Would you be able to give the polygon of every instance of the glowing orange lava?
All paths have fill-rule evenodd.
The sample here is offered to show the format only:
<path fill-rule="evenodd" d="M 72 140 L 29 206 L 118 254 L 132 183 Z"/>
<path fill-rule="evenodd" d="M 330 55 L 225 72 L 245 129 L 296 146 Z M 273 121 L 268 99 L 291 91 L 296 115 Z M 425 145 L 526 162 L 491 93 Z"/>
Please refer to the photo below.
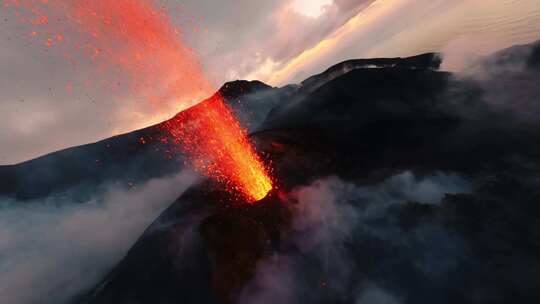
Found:
<path fill-rule="evenodd" d="M 46 47 L 58 47 L 65 51 L 66 58 L 72 62 L 77 57 L 89 59 L 105 72 L 103 77 L 116 84 L 117 80 L 111 79 L 118 73 L 128 77 L 135 94 L 143 96 L 157 106 L 163 102 L 171 99 L 183 102 L 213 91 L 212 87 L 202 71 L 195 54 L 181 42 L 179 30 L 174 27 L 165 11 L 153 0 L 4 0 L 4 7 L 13 8 L 19 20 L 30 26 L 29 35 L 34 39 L 41 39 Z M 196 169 L 223 184 L 232 192 L 240 192 L 250 201 L 261 200 L 272 189 L 272 182 L 264 165 L 249 141 L 246 131 L 242 128 L 221 96 L 215 95 L 210 99 L 182 112 L 166 124 L 166 130 L 180 145 L 180 150 L 186 153 Z"/>
<path fill-rule="evenodd" d="M 196 168 L 207 175 L 212 177 L 236 191 L 245 194 L 246 198 L 251 201 L 263 199 L 272 188 L 272 182 L 267 173 L 268 172 L 250 143 L 246 132 L 240 125 L 229 108 L 224 102 L 221 95 L 217 94 L 194 107 L 182 112 L 171 120 L 166 122 L 165 126 L 170 134 L 177 140 L 184 151 L 191 156 Z"/>

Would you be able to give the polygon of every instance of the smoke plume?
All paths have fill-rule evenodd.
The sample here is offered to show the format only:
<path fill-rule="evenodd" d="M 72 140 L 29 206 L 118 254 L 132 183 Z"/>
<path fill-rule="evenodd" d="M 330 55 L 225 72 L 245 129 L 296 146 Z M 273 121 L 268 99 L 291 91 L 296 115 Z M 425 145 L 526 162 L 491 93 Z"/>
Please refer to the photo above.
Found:
<path fill-rule="evenodd" d="M 422 223 L 408 231 L 401 225 L 396 210 L 413 202 L 423 202 L 419 205 L 438 204 L 447 193 L 466 193 L 472 190 L 470 181 L 458 175 L 439 172 L 429 176 L 419 177 L 409 171 L 391 177 L 379 184 L 371 186 L 357 186 L 334 177 L 318 180 L 310 185 L 295 189 L 289 195 L 289 204 L 293 217 L 290 231 L 283 231 L 284 249 L 259 262 L 255 278 L 244 288 L 239 303 L 323 303 L 331 299 L 346 303 L 400 303 L 400 287 L 389 276 L 383 277 L 393 265 L 378 262 L 378 256 L 370 256 L 370 253 L 382 253 L 387 250 L 396 250 L 393 260 L 396 266 L 411 258 L 412 264 L 410 271 L 429 279 L 444 276 L 464 254 L 462 240 L 436 221 Z M 398 276 L 405 275 L 398 269 L 394 269 Z"/>
<path fill-rule="evenodd" d="M 43 201 L 21 202 L 0 198 L 0 302 L 6 304 L 65 303 L 73 297 L 94 286 L 123 256 L 145 229 L 168 205 L 197 180 L 197 175 L 187 170 L 172 177 L 151 180 L 144 184 L 127 189 L 109 185 L 104 193 L 95 195 L 87 202 L 78 204 L 68 201 L 62 196 L 51 196 Z"/>

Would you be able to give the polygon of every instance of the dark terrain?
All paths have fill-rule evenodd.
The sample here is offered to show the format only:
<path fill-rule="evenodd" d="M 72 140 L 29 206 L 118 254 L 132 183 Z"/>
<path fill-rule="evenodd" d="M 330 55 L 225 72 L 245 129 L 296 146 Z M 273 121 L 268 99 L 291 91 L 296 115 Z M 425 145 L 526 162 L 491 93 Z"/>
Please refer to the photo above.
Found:
<path fill-rule="evenodd" d="M 191 188 L 156 219 L 118 265 L 93 289 L 74 299 L 73 303 L 105 304 L 166 303 L 360 303 L 368 293 L 368 286 L 376 285 L 392 294 L 393 303 L 538 303 L 540 298 L 540 116 L 534 116 L 540 108 L 540 45 L 534 44 L 498 52 L 477 65 L 483 77 L 460 77 L 438 70 L 441 60 L 437 54 L 425 54 L 409 58 L 351 60 L 335 66 L 299 84 L 274 89 L 260 82 L 235 81 L 222 86 L 220 92 L 251 132 L 251 136 L 263 158 L 272 165 L 276 188 L 262 201 L 252 205 L 237 201 L 211 181 L 205 181 Z M 184 166 L 184 158 L 176 152 L 161 124 L 88 145 L 56 152 L 18 165 L 0 167 L 0 195 L 27 201 L 65 192 L 81 203 L 104 184 L 111 182 L 129 185 L 176 173 Z M 334 233 L 332 238 L 307 247 L 299 244 L 298 235 L 309 238 L 313 231 L 298 231 L 299 214 L 295 211 L 300 202 L 294 191 L 333 176 L 349 187 L 346 193 L 336 189 L 332 208 L 350 210 L 356 220 L 341 223 L 346 230 Z M 446 195 L 436 202 L 410 201 L 377 205 L 359 198 L 358 189 L 380 185 L 403 172 L 411 172 L 419 179 L 441 173 L 458 175 L 470 182 L 470 190 Z M 255 280 L 265 271 L 260 267 L 267 264 L 285 267 L 293 279 L 291 284 L 281 280 L 270 286 Z"/>

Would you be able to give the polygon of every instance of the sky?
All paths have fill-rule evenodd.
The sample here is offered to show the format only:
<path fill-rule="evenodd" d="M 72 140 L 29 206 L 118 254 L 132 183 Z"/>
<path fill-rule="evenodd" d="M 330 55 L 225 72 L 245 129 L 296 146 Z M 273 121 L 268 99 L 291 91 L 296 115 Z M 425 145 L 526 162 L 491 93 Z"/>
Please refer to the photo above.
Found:
<path fill-rule="evenodd" d="M 257 79 L 274 86 L 296 83 L 341 61 L 354 58 L 397 56 L 407 56 L 429 51 L 445 52 L 444 69 L 458 72 L 476 58 L 513 45 L 532 42 L 540 39 L 540 7 L 537 0 L 275 0 L 262 1 L 242 0 L 217 1 L 207 0 L 159 0 L 181 32 L 181 38 L 197 57 L 205 76 L 216 90 L 226 81 L 241 79 Z M 0 164 L 13 164 L 71 146 L 89 143 L 156 123 L 172 116 L 191 104 L 171 98 L 159 106 L 151 105 L 144 99 L 124 92 L 112 92 L 97 85 L 87 86 L 81 85 L 96 77 L 92 62 L 81 61 L 76 67 L 67 63 L 60 49 L 46 48 L 32 39 L 29 28 L 17 20 L 9 9 L 2 7 L 0 11 L 0 124 Z"/>

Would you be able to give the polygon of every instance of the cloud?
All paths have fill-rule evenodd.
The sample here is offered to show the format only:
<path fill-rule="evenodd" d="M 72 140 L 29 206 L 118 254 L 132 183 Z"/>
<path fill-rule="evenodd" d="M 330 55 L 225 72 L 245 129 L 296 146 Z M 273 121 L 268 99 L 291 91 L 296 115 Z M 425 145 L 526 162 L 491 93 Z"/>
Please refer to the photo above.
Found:
<path fill-rule="evenodd" d="M 66 200 L 62 197 L 50 197 L 43 201 L 23 202 L 0 199 L 0 302 L 7 304 L 37 303 L 47 299 L 55 303 L 65 303 L 79 293 L 93 287 L 119 261 L 148 225 L 170 204 L 184 191 L 197 180 L 197 175 L 186 170 L 173 177 L 152 180 L 138 187 L 127 189 L 109 186 L 107 191 L 102 194 L 97 194 L 86 203 L 74 203 Z"/>
<path fill-rule="evenodd" d="M 295 287 L 298 283 L 294 271 L 294 260 L 287 256 L 280 255 L 276 255 L 259 263 L 257 267 L 257 271 L 254 278 L 243 290 L 238 301 L 239 304 L 250 303 L 270 304 L 273 303 L 295 303 Z"/>
<path fill-rule="evenodd" d="M 384 290 L 375 285 L 371 285 L 363 288 L 363 291 L 359 295 L 359 296 L 354 303 L 357 304 L 398 304 L 402 302 Z"/>
<path fill-rule="evenodd" d="M 188 1 L 184 3 L 184 12 L 180 16 L 184 19 L 183 28 L 189 29 L 196 28 L 201 30 L 186 32 L 186 39 L 194 48 L 200 56 L 206 71 L 217 84 L 233 78 L 243 78 L 247 79 L 258 78 L 263 81 L 271 73 L 306 49 L 314 45 L 339 27 L 373 0 L 356 1 L 350 0 L 344 0 L 334 1 L 324 7 L 323 13 L 316 17 L 307 16 L 298 11 L 298 7 L 291 0 L 277 0 L 260 3 L 243 0 L 219 3 L 213 1 L 205 0 L 203 1 Z M 221 12 L 217 17 L 215 11 Z"/>
<path fill-rule="evenodd" d="M 486 51 L 504 48 L 515 44 L 532 42 L 540 37 L 540 11 L 534 0 L 516 2 L 491 0 L 484 2 L 450 1 L 440 1 L 380 0 L 358 12 L 345 23 L 327 35 L 312 47 L 304 49 L 302 53 L 282 64 L 282 66 L 263 79 L 273 84 L 282 84 L 301 81 L 305 76 L 314 74 L 338 62 L 354 58 L 361 58 L 409 56 L 424 52 L 443 51 L 452 43 L 455 51 L 457 41 L 466 39 L 473 42 L 461 45 L 465 48 L 460 53 L 475 54 L 486 54 Z M 456 70 L 459 66 L 446 65 L 445 68 Z M 451 60 L 457 63 L 462 61 Z"/>
<path fill-rule="evenodd" d="M 40 26 L 20 20 L 31 15 L 28 10 L 19 9 L 6 5 L 0 13 L 2 24 L 0 38 L 5 46 L 0 52 L 0 69 L 7 72 L 0 77 L 0 145 L 4 147 L 0 156 L 0 163 L 15 163 L 69 146 L 84 144 L 160 122 L 172 116 L 213 93 L 201 71 L 194 53 L 185 47 L 167 18 L 152 13 L 146 1 L 125 1 L 116 6 L 108 1 L 78 6 L 79 12 L 97 9 L 100 17 L 125 24 L 121 31 L 115 26 L 105 26 L 94 19 L 92 14 L 75 15 L 69 1 L 44 2 L 29 0 L 37 8 L 32 12 L 39 12 L 41 8 L 52 21 Z M 63 39 L 49 47 L 45 43 L 48 36 L 62 35 Z M 141 31 L 137 25 L 143 21 L 149 32 Z M 128 5 L 132 13 L 122 14 Z M 89 49 L 96 53 L 89 55 Z"/>
<path fill-rule="evenodd" d="M 120 110 L 115 104 L 115 98 L 101 92 L 75 89 L 73 94 L 67 92 L 66 87 L 69 83 L 84 83 L 90 75 L 90 67 L 81 66 L 77 69 L 65 64 L 61 54 L 45 51 L 43 47 L 36 42 L 29 45 L 28 30 L 16 25 L 8 10 L 1 10 L 0 18 L 9 20 L 3 23 L 0 38 L 7 46 L 0 50 L 0 69 L 10 73 L 4 73 L 0 78 L 0 144 L 3 148 L 0 154 L 0 164 L 12 163 L 24 160 L 71 145 L 87 143 L 110 135 L 113 129 L 129 126 L 131 122 L 117 121 Z"/>
<path fill-rule="evenodd" d="M 540 71 L 531 64 L 536 52 L 540 51 L 540 40 L 530 44 L 517 45 L 507 49 L 491 53 L 487 56 L 478 56 L 463 64 L 463 68 L 456 75 L 460 78 L 467 80 L 481 88 L 483 101 L 488 105 L 491 110 L 507 118 L 505 122 L 510 128 L 512 119 L 537 125 L 540 111 L 537 101 L 540 91 L 537 81 Z M 454 56 L 450 50 L 450 57 Z"/>
<path fill-rule="evenodd" d="M 277 86 L 300 81 L 342 60 L 361 57 L 406 56 L 428 51 L 449 51 L 444 68 L 454 71 L 461 69 L 469 56 L 483 55 L 493 50 L 538 39 L 540 35 L 540 10 L 535 0 L 471 2 L 467 1 L 355 0 L 336 0 L 324 7 L 324 12 L 316 18 L 301 14 L 292 4 L 292 0 L 276 0 L 260 2 L 244 0 L 229 1 L 193 0 L 184 1 L 162 0 L 173 20 L 182 30 L 182 37 L 198 56 L 206 74 L 217 88 L 225 81 L 240 78 L 256 78 Z M 0 78 L 0 158 L 2 164 L 14 163 L 65 147 L 91 142 L 148 125 L 172 116 L 184 107 L 173 97 L 162 106 L 154 107 L 138 96 L 131 96 L 122 90 L 112 93 L 98 86 L 87 88 L 84 83 L 101 78 L 93 72 L 94 66 L 80 64 L 75 68 L 66 63 L 62 52 L 48 50 L 30 38 L 28 29 L 22 28 L 8 10 L 1 10 L 2 26 L 0 36 L 4 46 L 0 52 L 0 70 L 7 71 Z M 70 82 L 73 86 L 71 93 L 65 89 Z"/>
<path fill-rule="evenodd" d="M 466 193 L 471 191 L 471 183 L 466 179 L 457 175 L 438 172 L 434 174 L 420 177 L 407 170 L 373 186 L 357 186 L 334 177 L 317 180 L 310 185 L 294 189 L 289 195 L 287 204 L 292 214 L 291 228 L 282 232 L 284 247 L 260 261 L 254 278 L 241 293 L 239 303 L 323 303 L 330 301 L 354 303 L 372 303 L 393 304 L 402 302 L 401 290 L 388 272 L 392 265 L 411 263 L 409 272 L 416 272 L 427 278 L 439 278 L 450 272 L 464 254 L 463 241 L 437 222 L 424 222 L 406 233 L 400 225 L 395 209 L 407 206 L 408 201 L 420 199 L 430 204 L 438 204 L 446 193 Z M 397 268 L 392 272 L 401 279 L 411 273 L 403 274 Z M 393 253 L 391 258 L 383 256 L 387 250 Z M 381 256 L 371 256 L 378 252 Z M 423 284 L 420 280 L 415 284 Z"/>
<path fill-rule="evenodd" d="M 362 191 L 357 191 L 357 195 L 364 200 L 386 204 L 411 201 L 427 204 L 435 204 L 439 203 L 446 193 L 456 193 L 469 192 L 471 189 L 470 183 L 465 179 L 457 174 L 437 172 L 431 176 L 421 177 L 415 176 L 411 171 L 406 171 L 402 173 L 391 177 L 380 184 L 375 186 L 362 188 Z"/>
<path fill-rule="evenodd" d="M 12 9 L 5 9 L 0 12 L 2 23 L 0 38 L 4 46 L 0 52 L 0 69 L 7 72 L 0 77 L 0 144 L 3 148 L 0 154 L 0 164 L 15 163 L 70 146 L 84 144 L 153 124 L 171 117 L 187 105 L 178 100 L 186 96 L 175 96 L 156 106 L 148 103 L 144 96 L 133 95 L 128 86 L 129 79 L 113 71 L 99 72 L 95 63 L 79 57 L 76 65 L 69 64 L 61 47 L 46 48 L 40 38 L 31 38 L 31 28 L 20 24 Z M 257 78 L 274 70 L 282 62 L 297 54 L 304 48 L 312 44 L 334 28 L 357 9 L 351 0 L 328 6 L 324 14 L 316 19 L 300 15 L 294 11 L 289 1 L 281 0 L 267 1 L 263 3 L 243 0 L 222 2 L 196 0 L 183 2 L 180 6 L 176 1 L 163 1 L 174 23 L 180 26 L 183 38 L 194 48 L 209 77 L 217 88 L 226 80 L 245 77 L 250 74 Z M 69 38 L 78 39 L 78 35 Z"/>

